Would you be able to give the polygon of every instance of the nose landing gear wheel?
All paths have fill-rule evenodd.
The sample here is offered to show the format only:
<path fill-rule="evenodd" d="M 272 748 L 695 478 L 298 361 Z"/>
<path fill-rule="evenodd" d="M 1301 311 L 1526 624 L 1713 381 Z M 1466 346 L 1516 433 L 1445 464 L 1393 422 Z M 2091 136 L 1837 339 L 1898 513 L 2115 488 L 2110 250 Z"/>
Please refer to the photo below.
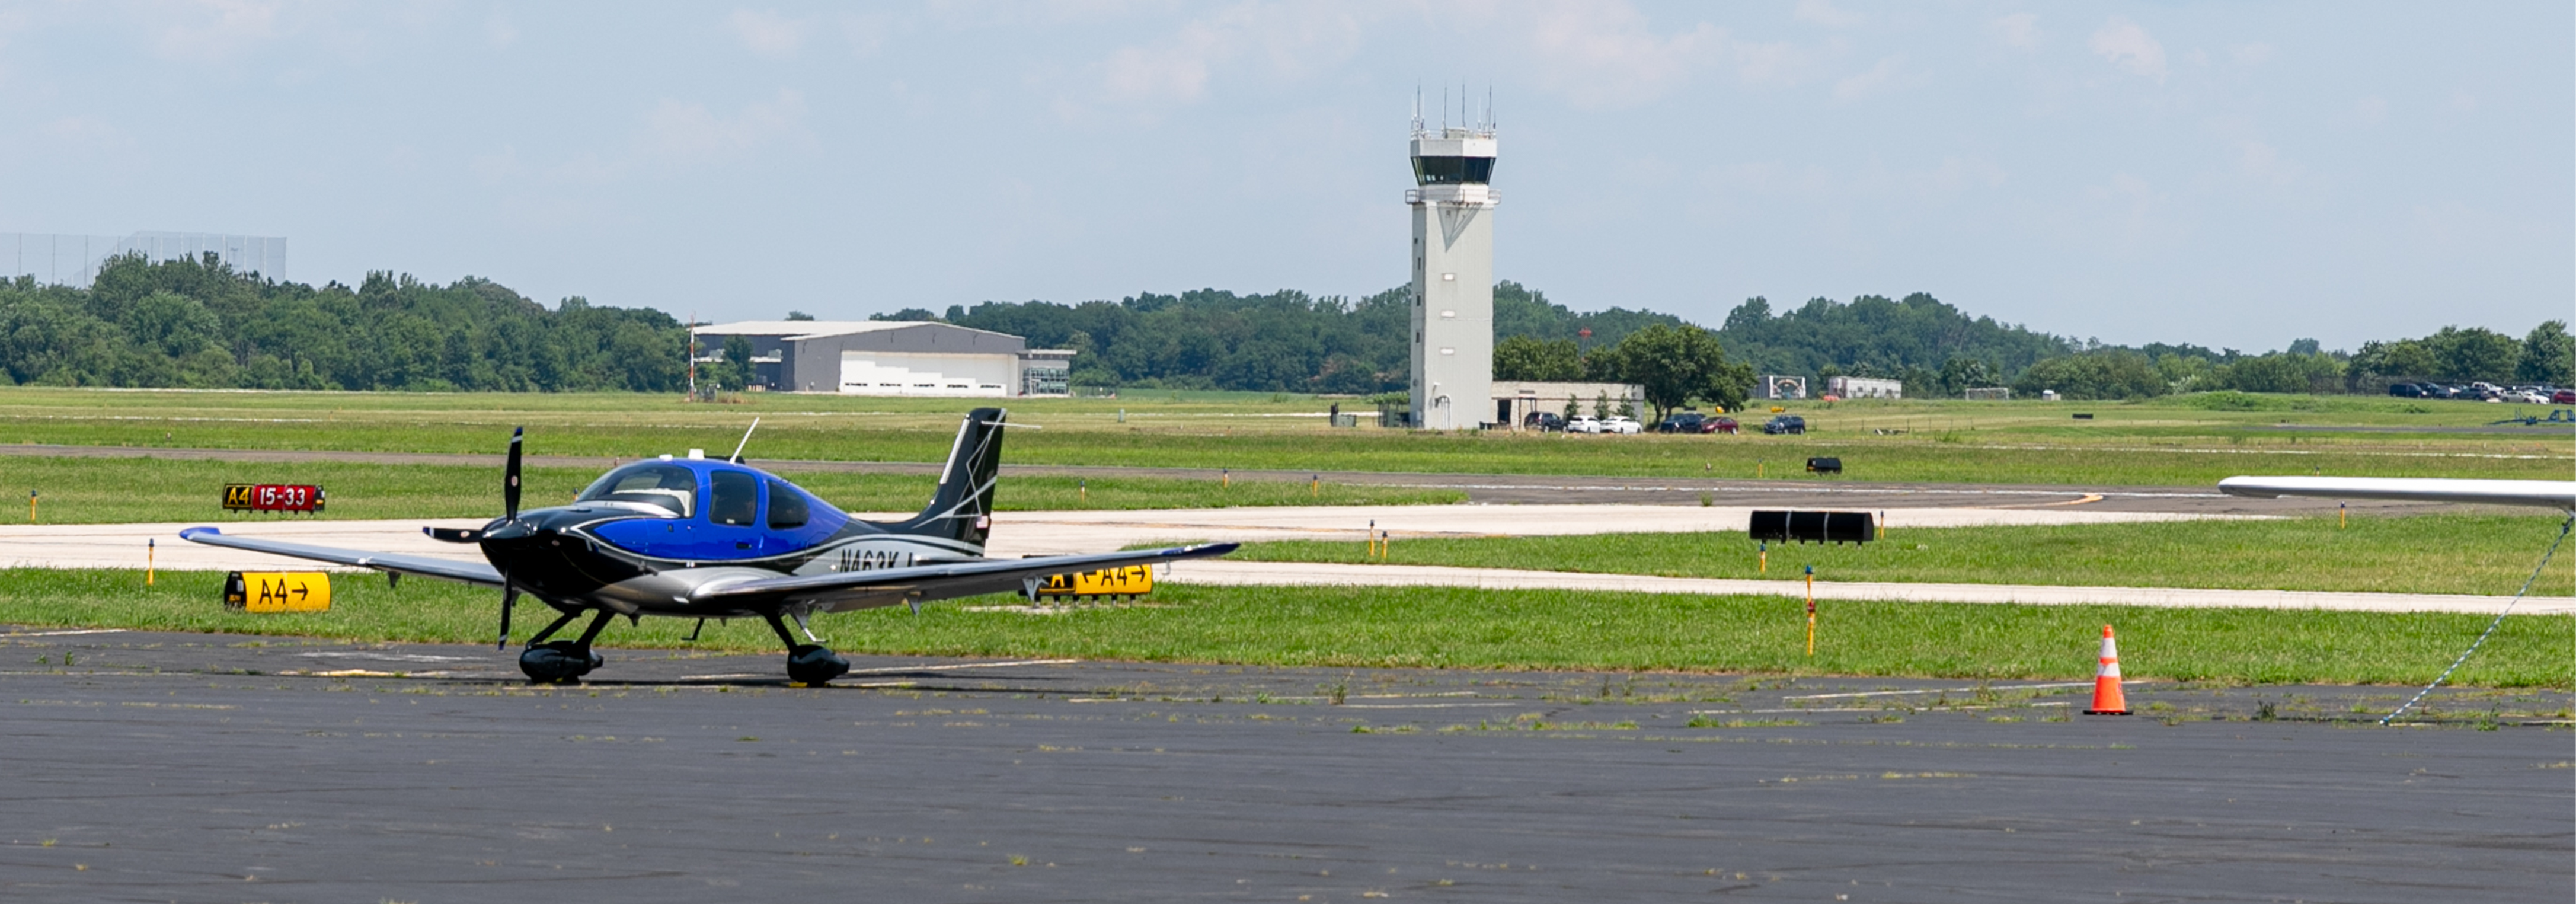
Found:
<path fill-rule="evenodd" d="M 792 648 L 787 664 L 788 676 L 792 682 L 809 686 L 820 686 L 850 671 L 850 664 L 827 648 L 819 645 L 798 645 Z"/>
<path fill-rule="evenodd" d="M 528 647 L 519 657 L 519 666 L 532 683 L 575 683 L 584 675 L 602 665 L 604 660 L 585 645 L 572 641 L 557 641 Z"/>

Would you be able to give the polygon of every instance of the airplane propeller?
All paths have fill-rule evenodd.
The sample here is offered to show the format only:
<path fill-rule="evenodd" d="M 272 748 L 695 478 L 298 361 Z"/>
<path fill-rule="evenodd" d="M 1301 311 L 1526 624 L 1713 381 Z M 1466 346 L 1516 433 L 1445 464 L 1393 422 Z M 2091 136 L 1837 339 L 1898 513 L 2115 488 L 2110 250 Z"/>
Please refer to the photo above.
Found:
<path fill-rule="evenodd" d="M 506 457 L 504 495 L 506 521 L 515 522 L 521 501 L 522 451 L 524 428 L 515 426 Z M 507 645 L 512 611 L 519 593 L 508 572 L 505 567 L 501 573 L 504 591 L 500 609 L 499 637 L 495 648 L 505 650 Z"/>

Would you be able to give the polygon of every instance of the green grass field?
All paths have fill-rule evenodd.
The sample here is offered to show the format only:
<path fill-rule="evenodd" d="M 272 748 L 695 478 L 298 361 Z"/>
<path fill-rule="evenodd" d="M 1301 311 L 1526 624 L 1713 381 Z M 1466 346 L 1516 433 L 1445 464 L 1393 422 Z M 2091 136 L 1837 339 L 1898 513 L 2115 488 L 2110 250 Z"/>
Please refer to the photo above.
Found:
<path fill-rule="evenodd" d="M 1244 393 L 1149 393 L 1128 399 L 1009 399 L 1015 421 L 1046 428 L 1012 433 L 1005 456 L 1011 463 L 1301 470 L 1810 478 L 1797 471 L 1808 455 L 1840 456 L 1850 479 L 2118 485 L 2202 485 L 2236 473 L 2322 473 L 2355 476 L 2476 476 L 2561 478 L 2576 470 L 2576 430 L 2537 427 L 2505 434 L 2420 432 L 2480 425 L 2512 413 L 2512 406 L 2357 397 L 2205 395 L 2138 403 L 1867 401 L 1795 404 L 1817 431 L 1808 435 L 1580 437 L 1330 428 L 1322 416 L 1332 399 Z M 514 425 L 529 426 L 531 453 L 629 458 L 696 448 L 730 450 L 754 415 L 764 419 L 749 451 L 755 459 L 938 461 L 946 453 L 963 400 L 749 394 L 741 404 L 694 404 L 660 396 L 119 391 L 0 387 L 0 442 L 217 448 L 496 453 Z M 2370 426 L 2400 432 L 2335 432 L 2301 428 Z"/>
<path fill-rule="evenodd" d="M 9 488 L 37 488 L 39 523 L 221 522 L 285 518 L 370 519 L 498 516 L 501 503 L 498 468 L 439 465 L 377 465 L 334 462 L 259 464 L 179 459 L 0 457 Z M 1214 481 L 1149 478 L 1088 478 L 1019 475 L 1005 482 L 994 503 L 1001 510 L 1131 509 L 1295 505 L 1391 505 L 1456 503 L 1467 498 L 1463 491 L 1325 483 L 1311 491 L 1306 484 L 1237 481 L 1227 488 Z M 789 475 L 800 486 L 851 512 L 914 511 L 926 503 L 936 484 L 935 476 L 818 472 Z M 226 513 L 220 507 L 222 486 L 228 482 L 317 484 L 330 493 L 326 510 L 318 516 Z M 522 474 L 530 506 L 568 501 L 605 469 L 601 468 L 528 468 Z M 0 519 L 17 522 L 25 512 L 0 510 Z"/>
<path fill-rule="evenodd" d="M 916 617 L 900 608 L 825 616 L 815 626 L 839 650 L 854 653 L 1078 658 L 1290 666 L 1644 670 L 2075 680 L 2091 676 L 2101 624 L 2118 626 L 2127 676 L 2228 682 L 2416 684 L 2429 680 L 2485 626 L 2475 615 L 1826 602 L 1815 657 L 1803 656 L 1804 616 L 1798 600 L 1772 597 L 1700 597 L 1564 591 L 1496 592 L 1461 589 L 1221 588 L 1172 585 L 1157 591 L 1147 606 L 1084 609 L 1056 615 L 968 609 L 1016 603 L 1008 597 L 935 604 Z M 168 573 L 148 589 L 134 572 L 17 570 L 0 573 L 0 622 L 34 625 L 229 632 L 382 641 L 490 643 L 496 593 L 417 578 L 392 591 L 374 575 L 335 580 L 333 612 L 302 615 L 236 615 L 220 608 L 218 573 Z M 2461 685 L 2576 688 L 2576 618 L 2514 617 L 2453 679 Z M 639 629 L 619 624 L 604 634 L 603 645 L 770 652 L 776 640 L 756 621 L 710 626 L 699 643 L 683 642 L 691 622 L 647 618 Z M 522 639 L 537 615 L 523 612 Z"/>
<path fill-rule="evenodd" d="M 2335 517 L 1889 530 L 1883 541 L 1857 545 L 1787 544 L 1771 547 L 1767 574 L 1761 570 L 1756 548 L 1742 533 L 1641 533 L 1535 537 L 1398 539 L 1389 544 L 1385 563 L 1796 581 L 1811 564 L 1822 580 L 2258 589 L 2510 595 L 2528 578 L 2562 519 L 2548 516 L 2427 516 L 2356 518 L 2340 529 Z M 1284 541 L 1247 544 L 1234 558 L 1268 561 L 1372 563 L 1365 542 Z M 2576 550 L 2563 550 L 2533 586 L 2534 595 L 2576 596 Z"/>

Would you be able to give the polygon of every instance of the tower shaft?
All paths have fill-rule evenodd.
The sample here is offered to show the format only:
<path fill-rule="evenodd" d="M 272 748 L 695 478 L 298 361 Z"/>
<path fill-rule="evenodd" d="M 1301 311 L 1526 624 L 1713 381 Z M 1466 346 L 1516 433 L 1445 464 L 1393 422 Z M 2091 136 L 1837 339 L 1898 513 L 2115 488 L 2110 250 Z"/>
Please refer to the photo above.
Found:
<path fill-rule="evenodd" d="M 1496 141 L 1490 129 L 1444 128 L 1434 133 L 1417 130 L 1411 144 L 1417 187 L 1406 192 L 1413 225 L 1412 336 L 1410 386 L 1412 427 L 1428 429 L 1472 429 L 1498 421 L 1492 395 L 1493 298 L 1493 217 L 1500 197 L 1489 184 L 1496 156 Z"/>

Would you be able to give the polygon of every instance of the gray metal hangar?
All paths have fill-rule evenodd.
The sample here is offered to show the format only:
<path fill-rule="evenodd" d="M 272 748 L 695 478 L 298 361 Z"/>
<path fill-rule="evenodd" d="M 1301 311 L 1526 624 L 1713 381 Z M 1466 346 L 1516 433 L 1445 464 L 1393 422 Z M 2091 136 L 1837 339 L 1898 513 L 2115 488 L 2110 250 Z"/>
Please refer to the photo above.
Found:
<path fill-rule="evenodd" d="M 751 345 L 752 384 L 768 390 L 898 396 L 1065 396 L 1072 350 L 1030 349 L 1022 337 L 928 321 L 789 321 L 743 321 L 694 328 L 699 362 L 721 361 L 727 337 L 742 336 Z"/>

